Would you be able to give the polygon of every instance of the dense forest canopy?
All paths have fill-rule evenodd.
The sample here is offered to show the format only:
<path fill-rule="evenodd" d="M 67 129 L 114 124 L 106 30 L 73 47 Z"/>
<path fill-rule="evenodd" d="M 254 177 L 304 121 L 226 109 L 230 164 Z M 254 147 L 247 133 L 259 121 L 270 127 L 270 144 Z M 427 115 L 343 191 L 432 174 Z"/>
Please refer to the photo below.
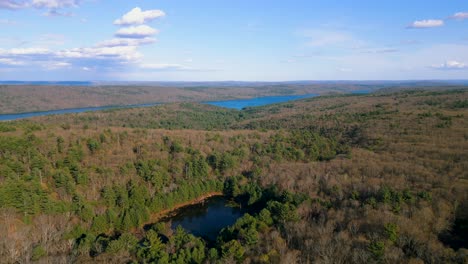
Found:
<path fill-rule="evenodd" d="M 330 95 L 239 111 L 194 103 L 177 103 L 138 109 L 124 109 L 90 113 L 49 116 L 0 124 L 0 255 L 5 263 L 25 262 L 186 263 L 467 263 L 468 256 L 468 87 L 451 89 L 418 89 L 390 90 L 364 95 Z M 181 205 L 215 194 L 222 194 L 243 206 L 257 209 L 221 231 L 216 241 L 210 243 L 179 228 L 174 230 L 166 223 L 158 221 L 165 213 Z"/>

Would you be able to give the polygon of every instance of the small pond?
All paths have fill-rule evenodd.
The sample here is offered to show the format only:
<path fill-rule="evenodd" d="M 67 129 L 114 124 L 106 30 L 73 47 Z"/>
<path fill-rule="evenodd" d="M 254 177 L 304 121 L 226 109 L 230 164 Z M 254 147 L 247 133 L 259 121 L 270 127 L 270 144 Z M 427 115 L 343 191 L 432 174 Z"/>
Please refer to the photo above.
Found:
<path fill-rule="evenodd" d="M 222 229 L 235 223 L 237 219 L 241 217 L 246 211 L 224 197 L 222 196 L 217 196 L 206 199 L 200 203 L 183 207 L 178 209 L 170 216 L 164 218 L 160 221 L 171 222 L 171 227 L 175 230 L 176 227 L 180 225 L 182 227 L 188 232 L 192 234 L 203 238 L 209 241 L 215 241 L 219 233 Z"/>

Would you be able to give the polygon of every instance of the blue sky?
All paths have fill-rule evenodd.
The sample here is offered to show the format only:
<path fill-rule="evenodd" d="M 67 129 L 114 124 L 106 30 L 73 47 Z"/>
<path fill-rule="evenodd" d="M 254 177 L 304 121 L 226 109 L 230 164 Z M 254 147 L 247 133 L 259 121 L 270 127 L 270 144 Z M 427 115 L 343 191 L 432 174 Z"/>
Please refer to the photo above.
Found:
<path fill-rule="evenodd" d="M 108 0 L 0 0 L 0 80 L 62 80 L 211 81 L 235 80 L 254 81 L 319 80 L 396 80 L 419 79 L 468 79 L 468 1 L 462 0 L 394 0 L 390 1 L 360 0 L 291 0 L 287 1 L 245 0 L 228 1 L 210 0 L 191 1 L 171 0 L 112 1 Z"/>

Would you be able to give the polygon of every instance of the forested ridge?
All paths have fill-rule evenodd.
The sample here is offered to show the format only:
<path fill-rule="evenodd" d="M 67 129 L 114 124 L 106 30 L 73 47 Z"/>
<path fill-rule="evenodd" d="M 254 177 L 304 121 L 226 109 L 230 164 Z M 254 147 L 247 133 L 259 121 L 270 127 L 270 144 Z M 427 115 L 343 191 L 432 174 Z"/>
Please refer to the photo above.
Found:
<path fill-rule="evenodd" d="M 0 249 L 1 262 L 152 263 L 466 263 L 468 259 L 468 118 L 468 88 L 388 91 L 366 95 L 332 95 L 238 111 L 193 103 L 168 104 L 149 108 L 110 110 L 101 112 L 51 116 L 19 121 L 0 123 Z M 221 193 L 242 206 L 256 209 L 240 218 L 233 226 L 223 229 L 215 243 L 210 243 L 181 229 L 172 230 L 169 225 L 158 221 L 161 213 L 213 193 Z"/>

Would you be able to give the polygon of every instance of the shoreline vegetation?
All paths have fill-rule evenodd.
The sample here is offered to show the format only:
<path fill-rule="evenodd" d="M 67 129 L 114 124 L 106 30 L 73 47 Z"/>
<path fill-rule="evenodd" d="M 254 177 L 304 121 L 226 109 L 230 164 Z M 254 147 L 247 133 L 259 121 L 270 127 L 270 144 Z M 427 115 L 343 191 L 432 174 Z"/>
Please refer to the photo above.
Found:
<path fill-rule="evenodd" d="M 206 200 L 206 199 L 214 197 L 223 196 L 225 195 L 221 192 L 210 192 L 190 201 L 186 202 L 180 203 L 169 209 L 164 210 L 157 213 L 154 213 L 150 215 L 150 220 L 146 223 L 142 224 L 145 225 L 150 224 L 158 221 L 165 218 L 169 218 L 175 214 L 178 210 L 192 205 L 196 205 L 202 203 Z"/>
<path fill-rule="evenodd" d="M 468 204 L 468 87 L 392 90 L 364 95 L 335 94 L 237 111 L 187 102 L 155 107 L 73 115 L 60 115 L 0 123 L 0 235 L 0 255 L 5 263 L 274 263 L 348 262 L 356 263 L 465 263 L 468 259 L 468 217 L 465 210 Z M 179 228 L 175 230 L 158 220 L 182 208 L 217 195 L 225 195 L 249 210 L 232 225 L 223 229 L 212 244 Z"/>

